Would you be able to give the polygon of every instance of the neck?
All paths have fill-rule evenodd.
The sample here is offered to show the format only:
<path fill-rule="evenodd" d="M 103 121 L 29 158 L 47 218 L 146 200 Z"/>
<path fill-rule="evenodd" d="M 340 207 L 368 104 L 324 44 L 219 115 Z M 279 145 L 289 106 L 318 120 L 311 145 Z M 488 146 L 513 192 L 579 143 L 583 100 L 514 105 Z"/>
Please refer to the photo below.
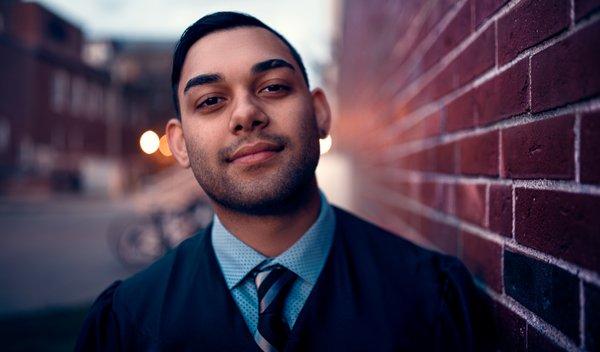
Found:
<path fill-rule="evenodd" d="M 213 202 L 215 213 L 225 228 L 243 242 L 260 253 L 268 257 L 273 257 L 282 253 L 294 244 L 310 227 L 317 219 L 320 209 L 320 198 L 315 179 L 310 185 L 299 202 L 286 213 L 274 215 L 263 215 L 259 216 L 240 213 L 221 206 Z"/>

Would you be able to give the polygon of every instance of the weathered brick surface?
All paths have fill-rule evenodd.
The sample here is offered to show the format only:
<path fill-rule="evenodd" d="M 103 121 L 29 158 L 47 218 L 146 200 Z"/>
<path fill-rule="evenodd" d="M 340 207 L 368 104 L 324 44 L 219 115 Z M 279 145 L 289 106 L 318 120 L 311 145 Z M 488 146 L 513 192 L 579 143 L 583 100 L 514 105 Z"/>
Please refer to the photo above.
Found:
<path fill-rule="evenodd" d="M 476 93 L 478 89 L 473 89 L 466 92 L 449 103 L 446 108 L 447 113 L 446 124 L 446 131 L 452 132 L 473 127 L 476 125 L 476 117 L 479 113 L 478 109 L 481 107 L 478 102 Z"/>
<path fill-rule="evenodd" d="M 438 73 L 436 77 L 419 92 L 406 103 L 405 107 L 407 111 L 412 111 L 429 101 L 437 99 L 453 91 L 471 81 L 477 76 L 489 69 L 495 64 L 495 37 L 494 28 L 490 27 L 482 33 L 471 43 L 451 62 L 442 70 Z"/>
<path fill-rule="evenodd" d="M 477 90 L 477 100 L 479 108 L 477 116 L 478 125 L 485 125 L 525 112 L 528 108 L 528 90 L 529 86 L 528 79 L 528 64 L 527 60 L 522 60 L 497 76 L 482 84 Z"/>
<path fill-rule="evenodd" d="M 457 83 L 456 87 L 459 87 L 471 81 L 477 76 L 490 68 L 494 65 L 495 57 L 495 39 L 494 28 L 491 26 L 486 30 L 465 49 L 449 66 L 450 77 L 452 81 Z"/>
<path fill-rule="evenodd" d="M 573 179 L 575 170 L 574 161 L 574 115 L 565 115 L 558 117 L 508 128 L 502 131 L 503 175 L 508 178 L 536 178 L 559 179 Z"/>
<path fill-rule="evenodd" d="M 459 141 L 459 154 L 460 161 L 459 168 L 459 172 L 463 174 L 497 176 L 498 174 L 498 131 L 492 131 L 484 134 L 464 139 Z"/>
<path fill-rule="evenodd" d="M 455 173 L 456 168 L 456 164 L 455 155 L 456 145 L 453 141 L 449 143 L 439 145 L 433 148 L 432 151 L 435 163 L 435 171 L 446 174 L 451 174 Z"/>
<path fill-rule="evenodd" d="M 489 192 L 489 229 L 505 237 L 512 237 L 512 187 L 503 185 L 491 185 Z"/>
<path fill-rule="evenodd" d="M 402 143 L 416 140 L 420 140 L 436 136 L 440 134 L 441 124 L 441 111 L 437 110 L 424 118 L 411 127 L 400 134 L 398 138 L 398 142 Z"/>
<path fill-rule="evenodd" d="M 600 1 L 596 0 L 530 0 L 404 1 L 400 2 L 344 0 L 343 40 L 338 48 L 338 115 L 334 122 L 334 145 L 354 162 L 353 174 L 356 207 L 389 228 L 416 241 L 460 257 L 491 294 L 496 306 L 501 351 L 598 350 L 598 276 L 600 272 L 600 116 L 597 102 L 600 96 Z M 397 192 L 412 201 L 398 204 L 390 203 L 386 190 Z M 415 204 L 428 208 L 425 213 L 411 206 Z M 377 199 L 386 196 L 385 205 Z"/>
<path fill-rule="evenodd" d="M 509 62 L 525 49 L 537 44 L 547 38 L 566 29 L 570 23 L 570 5 L 569 0 L 526 0 L 520 2 L 509 12 L 498 20 L 497 38 L 498 40 L 498 59 L 500 66 Z"/>
<path fill-rule="evenodd" d="M 454 206 L 454 185 L 440 182 L 421 182 L 419 189 L 419 196 L 412 197 L 419 200 L 422 204 L 437 210 L 449 213 L 453 212 Z"/>
<path fill-rule="evenodd" d="M 494 14 L 501 6 L 507 2 L 507 0 L 471 0 L 471 5 L 473 9 L 474 17 L 474 26 L 476 27 L 480 26 L 485 19 L 490 16 Z"/>
<path fill-rule="evenodd" d="M 456 215 L 462 219 L 475 224 L 482 226 L 485 224 L 486 193 L 486 186 L 483 184 L 456 184 L 455 189 Z"/>
<path fill-rule="evenodd" d="M 423 70 L 426 71 L 441 60 L 441 59 L 453 49 L 470 33 L 471 25 L 471 10 L 469 3 L 465 3 L 448 25 L 440 34 L 430 48 L 425 53 L 422 60 Z"/>
<path fill-rule="evenodd" d="M 515 239 L 519 243 L 551 255 L 596 271 L 600 270 L 600 218 L 597 213 L 600 208 L 600 197 L 592 195 L 533 189 L 516 188 L 515 221 Z"/>
<path fill-rule="evenodd" d="M 501 269 L 502 247 L 498 244 L 480 237 L 465 230 L 462 230 L 460 236 L 462 251 L 461 258 L 475 277 L 487 286 L 499 293 L 502 293 L 502 278 Z"/>
<path fill-rule="evenodd" d="M 600 183 L 600 112 L 584 114 L 581 119 L 580 146 L 580 176 L 581 182 L 590 183 Z"/>
<path fill-rule="evenodd" d="M 534 55 L 531 60 L 532 110 L 537 112 L 571 103 L 600 93 L 600 65 L 596 64 L 600 61 L 600 50 L 596 50 L 600 45 L 600 22 L 596 22 L 559 42 Z"/>
<path fill-rule="evenodd" d="M 578 278 L 557 267 L 509 250 L 504 250 L 504 284 L 506 293 L 533 312 L 549 323 L 557 327 L 574 341 L 578 341 L 579 302 Z"/>
<path fill-rule="evenodd" d="M 522 60 L 497 76 L 460 96 L 448 104 L 447 111 L 446 130 L 451 132 L 472 127 L 476 125 L 485 125 L 525 112 L 528 108 L 529 99 L 528 90 L 528 60 Z"/>

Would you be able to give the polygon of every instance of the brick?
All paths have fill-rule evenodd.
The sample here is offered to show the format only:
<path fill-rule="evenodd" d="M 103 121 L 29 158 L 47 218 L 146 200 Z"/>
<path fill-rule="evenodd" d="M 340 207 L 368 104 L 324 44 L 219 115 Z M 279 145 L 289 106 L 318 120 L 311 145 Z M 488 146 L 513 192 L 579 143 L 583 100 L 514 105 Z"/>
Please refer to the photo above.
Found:
<path fill-rule="evenodd" d="M 435 41 L 425 53 L 420 61 L 423 66 L 423 71 L 427 71 L 453 49 L 470 33 L 471 27 L 471 11 L 469 3 L 465 3 L 446 27 L 439 35 Z"/>
<path fill-rule="evenodd" d="M 471 272 L 478 280 L 498 293 L 502 293 L 502 283 L 501 268 L 502 248 L 499 244 L 480 237 L 462 229 L 460 237 L 462 251 L 461 258 Z"/>
<path fill-rule="evenodd" d="M 453 132 L 474 127 L 476 124 L 476 120 L 475 116 L 478 114 L 478 110 L 480 106 L 476 94 L 476 89 L 469 90 L 449 103 L 446 107 L 447 114 L 445 127 L 448 132 Z"/>
<path fill-rule="evenodd" d="M 559 179 L 574 179 L 574 116 L 570 114 L 517 126 L 503 130 L 501 134 L 503 161 L 501 165 L 502 174 L 509 178 L 536 178 Z"/>
<path fill-rule="evenodd" d="M 420 191 L 418 199 L 423 204 L 429 207 L 436 209 L 442 208 L 445 199 L 444 188 L 443 189 L 444 184 L 436 182 L 422 182 L 419 191 Z"/>
<path fill-rule="evenodd" d="M 407 130 L 402 133 L 399 137 L 399 142 L 406 142 L 428 138 L 436 136 L 440 134 L 441 118 L 441 111 L 437 110 L 424 118 L 413 126 Z"/>
<path fill-rule="evenodd" d="M 484 20 L 494 14 L 501 6 L 507 2 L 507 0 L 471 0 L 471 5 L 473 9 L 474 17 L 474 27 L 477 28 L 482 24 Z"/>
<path fill-rule="evenodd" d="M 596 351 L 600 350 L 600 288 L 585 282 L 584 287 L 585 306 L 584 304 L 585 318 L 584 328 L 585 336 L 585 345 L 588 351 Z"/>
<path fill-rule="evenodd" d="M 582 266 L 595 271 L 600 270 L 600 218 L 597 213 L 600 208 L 600 197 L 592 195 L 534 189 L 516 188 L 515 221 L 515 238 L 518 243 L 538 250 L 553 256 Z"/>
<path fill-rule="evenodd" d="M 569 0 L 527 0 L 519 3 L 509 12 L 505 15 L 498 19 L 497 26 L 498 54 L 499 65 L 503 65 L 509 62 L 525 49 L 535 45 L 567 28 L 570 23 L 570 5 Z"/>
<path fill-rule="evenodd" d="M 534 55 L 531 60 L 532 98 L 532 111 L 537 112 L 560 106 L 594 96 L 600 92 L 600 50 L 596 50 L 600 45 L 600 20 L 584 28 L 563 40 Z"/>
<path fill-rule="evenodd" d="M 495 35 L 493 26 L 490 26 L 455 59 L 452 64 L 452 81 L 458 83 L 456 87 L 460 87 L 469 82 L 490 68 L 495 65 Z"/>
<path fill-rule="evenodd" d="M 505 237 L 512 237 L 512 187 L 503 185 L 491 185 L 489 192 L 489 220 L 488 218 L 489 229 Z"/>
<path fill-rule="evenodd" d="M 599 9 L 600 9 L 600 0 L 575 0 L 575 15 L 577 20 L 579 20 L 591 13 Z"/>
<path fill-rule="evenodd" d="M 579 157 L 580 163 L 580 178 L 581 182 L 594 183 L 600 183 L 600 111 L 583 115 L 581 120 L 580 141 L 580 153 Z"/>
<path fill-rule="evenodd" d="M 556 327 L 575 341 L 579 341 L 579 283 L 577 277 L 557 267 L 509 250 L 504 250 L 504 280 L 505 292 L 531 311 L 550 324 Z"/>
<path fill-rule="evenodd" d="M 528 60 L 522 60 L 510 68 L 479 86 L 464 94 L 448 104 L 446 128 L 449 132 L 478 125 L 484 125 L 504 119 L 525 112 L 528 108 Z"/>
<path fill-rule="evenodd" d="M 458 254 L 458 229 L 452 226 L 439 222 L 435 220 L 423 217 L 421 220 L 421 235 L 431 243 L 438 249 L 443 252 L 450 255 L 457 256 Z"/>
<path fill-rule="evenodd" d="M 433 148 L 434 157 L 435 163 L 435 171 L 442 173 L 449 174 L 455 174 L 455 152 L 456 144 L 452 142 L 445 144 L 439 145 Z"/>
<path fill-rule="evenodd" d="M 504 119 L 524 112 L 529 108 L 528 90 L 529 86 L 528 71 L 528 64 L 527 60 L 522 60 L 492 79 L 482 84 L 477 91 L 478 108 L 476 118 L 479 126 L 484 125 Z"/>
<path fill-rule="evenodd" d="M 496 324 L 498 341 L 498 350 L 504 352 L 522 352 L 526 351 L 526 333 L 527 329 L 525 320 L 523 319 L 511 310 L 500 303 L 496 302 L 494 306 L 494 315 Z"/>
<path fill-rule="evenodd" d="M 528 351 L 537 352 L 562 352 L 567 351 L 559 346 L 546 335 L 535 328 L 529 325 L 527 329 L 527 333 Z"/>
<path fill-rule="evenodd" d="M 495 65 L 495 47 L 494 28 L 490 27 L 485 31 L 466 48 L 417 94 L 410 99 L 405 106 L 407 112 L 413 111 L 426 103 L 436 100 L 452 91 L 461 87 Z"/>
<path fill-rule="evenodd" d="M 459 162 L 459 172 L 463 174 L 470 174 L 494 176 L 498 176 L 498 131 L 492 131 L 487 133 L 463 139 L 458 142 L 460 164 Z"/>
<path fill-rule="evenodd" d="M 421 182 L 420 193 L 418 198 L 421 203 L 438 210 L 448 213 L 452 213 L 453 209 L 454 196 L 453 185 L 451 184 L 435 182 Z"/>
<path fill-rule="evenodd" d="M 455 189 L 456 214 L 459 218 L 480 226 L 485 226 L 486 189 L 486 185 L 482 184 L 456 184 Z"/>
<path fill-rule="evenodd" d="M 423 41 L 423 40 L 448 12 L 457 2 L 453 0 L 444 0 L 436 2 L 435 6 L 429 6 L 426 12 L 425 22 L 420 27 L 414 37 L 411 36 L 411 44 L 404 49 L 406 57 L 410 56 L 414 48 Z M 393 22 L 395 27 L 400 23 L 397 18 Z M 402 2 L 402 9 L 407 5 Z M 404 63 L 404 60 L 400 60 L 399 64 Z M 406 34 L 405 30 L 402 34 Z M 402 12 L 406 12 L 404 9 Z"/>
<path fill-rule="evenodd" d="M 399 160 L 399 166 L 406 169 L 410 170 L 421 171 L 426 171 L 432 167 L 433 160 L 430 160 L 431 153 L 428 149 L 410 154 L 404 157 Z"/>

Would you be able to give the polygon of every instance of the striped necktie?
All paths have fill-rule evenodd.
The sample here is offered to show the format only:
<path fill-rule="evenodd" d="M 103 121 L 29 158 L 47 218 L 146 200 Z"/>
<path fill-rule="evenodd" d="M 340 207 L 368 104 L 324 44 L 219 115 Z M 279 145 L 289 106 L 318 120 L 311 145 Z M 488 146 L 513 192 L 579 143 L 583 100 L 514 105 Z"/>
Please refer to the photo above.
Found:
<path fill-rule="evenodd" d="M 295 279 L 296 275 L 291 271 L 280 265 L 274 265 L 255 272 L 255 280 L 257 291 L 259 306 L 259 315 L 257 329 L 254 338 L 259 347 L 266 352 L 283 351 L 289 335 L 290 329 L 283 316 L 283 308 L 285 299 Z"/>

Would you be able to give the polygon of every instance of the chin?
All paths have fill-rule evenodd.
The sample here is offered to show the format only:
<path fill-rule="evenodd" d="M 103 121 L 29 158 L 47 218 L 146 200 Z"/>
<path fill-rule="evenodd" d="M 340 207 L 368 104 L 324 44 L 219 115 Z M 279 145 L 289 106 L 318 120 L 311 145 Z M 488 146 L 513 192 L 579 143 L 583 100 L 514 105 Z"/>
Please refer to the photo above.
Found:
<path fill-rule="evenodd" d="M 302 199 L 308 194 L 308 186 L 309 182 L 303 182 L 293 185 L 282 183 L 274 187 L 278 183 L 264 182 L 262 186 L 254 185 L 248 185 L 245 189 L 231 190 L 218 196 L 214 195 L 210 197 L 220 205 L 229 209 L 242 213 L 253 215 L 275 215 L 288 213 L 302 203 Z"/>

